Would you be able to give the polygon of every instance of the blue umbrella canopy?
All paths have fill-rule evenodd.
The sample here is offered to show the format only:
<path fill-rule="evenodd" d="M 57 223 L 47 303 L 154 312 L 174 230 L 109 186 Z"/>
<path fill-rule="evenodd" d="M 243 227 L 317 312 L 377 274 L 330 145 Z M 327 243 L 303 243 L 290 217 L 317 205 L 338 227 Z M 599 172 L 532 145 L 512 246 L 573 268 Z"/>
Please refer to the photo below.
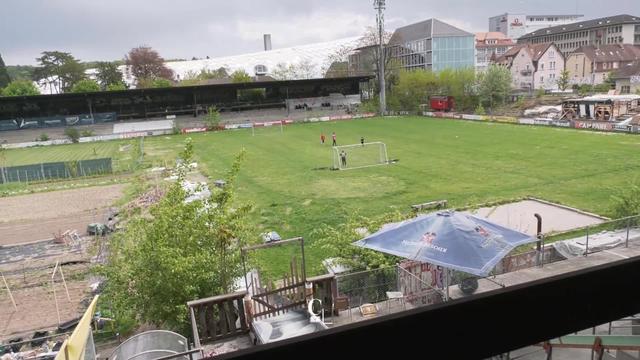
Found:
<path fill-rule="evenodd" d="M 420 216 L 403 222 L 384 225 L 381 230 L 354 243 L 354 245 L 417 261 L 439 265 L 447 268 L 461 271 L 479 276 L 487 276 L 499 261 L 517 246 L 537 241 L 535 237 L 501 226 L 484 219 L 465 213 L 450 211 L 445 211 Z"/>

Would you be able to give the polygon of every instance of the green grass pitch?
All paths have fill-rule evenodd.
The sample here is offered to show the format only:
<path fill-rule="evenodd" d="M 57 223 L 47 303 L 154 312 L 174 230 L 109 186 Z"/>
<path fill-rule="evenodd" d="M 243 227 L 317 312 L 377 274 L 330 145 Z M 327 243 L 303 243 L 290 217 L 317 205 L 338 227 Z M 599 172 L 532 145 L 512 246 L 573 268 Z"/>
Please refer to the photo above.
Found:
<path fill-rule="evenodd" d="M 275 230 L 285 237 L 303 236 L 312 244 L 312 231 L 323 224 L 339 224 L 355 211 L 365 215 L 375 215 L 395 209 L 408 212 L 410 204 L 446 199 L 455 207 L 528 196 L 535 196 L 604 215 L 609 215 L 612 193 L 634 181 L 640 172 L 640 137 L 632 135 L 599 133 L 565 129 L 411 117 L 395 117 L 294 125 L 286 126 L 283 131 L 266 131 L 260 136 L 252 136 L 251 129 L 190 135 L 194 141 L 196 157 L 203 171 L 213 180 L 223 177 L 234 157 L 243 147 L 247 150 L 247 157 L 238 180 L 238 197 L 256 204 L 253 220 L 265 231 Z M 396 164 L 346 171 L 329 171 L 332 165 L 331 134 L 335 130 L 339 145 L 358 144 L 362 135 L 369 142 L 379 141 L 386 143 L 389 159 L 399 159 Z M 24 156 L 41 159 L 68 158 L 70 153 L 91 153 L 94 146 L 105 147 L 105 153 L 118 152 L 119 142 L 24 150 Z M 174 159 L 186 136 L 145 138 L 145 156 L 156 161 Z M 273 270 L 284 270 L 288 265 L 288 249 L 264 252 L 264 259 Z M 325 255 L 307 246 L 308 269 L 316 269 Z M 69 149 L 67 154 L 50 158 L 59 148 Z M 323 131 L 329 141 L 321 146 L 320 135 Z M 8 150 L 5 155 L 12 159 L 14 150 Z"/>

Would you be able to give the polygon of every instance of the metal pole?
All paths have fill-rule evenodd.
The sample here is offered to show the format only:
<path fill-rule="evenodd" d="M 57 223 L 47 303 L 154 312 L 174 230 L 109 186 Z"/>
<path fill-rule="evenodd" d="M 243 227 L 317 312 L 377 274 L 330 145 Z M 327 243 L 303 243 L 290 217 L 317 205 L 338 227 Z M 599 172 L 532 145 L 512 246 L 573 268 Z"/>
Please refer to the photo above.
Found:
<path fill-rule="evenodd" d="M 379 60 L 379 64 L 378 65 L 379 69 L 378 78 L 379 76 L 380 96 L 380 112 L 383 117 L 386 111 L 386 93 L 385 72 L 384 67 L 385 69 L 384 36 L 384 20 L 385 0 L 374 0 L 374 7 L 377 11 L 378 9 L 377 20 L 379 40 Z"/>
<path fill-rule="evenodd" d="M 631 220 L 632 219 L 628 218 L 627 221 L 626 238 L 625 247 L 628 248 L 629 244 L 630 225 Z"/>
<path fill-rule="evenodd" d="M 449 291 L 449 287 L 450 277 L 449 270 L 450 269 L 446 268 L 445 279 L 445 285 L 446 289 L 445 298 L 445 302 L 448 302 L 450 298 Z"/>
<path fill-rule="evenodd" d="M 585 255 L 583 256 L 587 257 L 588 256 L 589 244 L 589 226 L 587 226 L 586 231 L 586 248 Z"/>

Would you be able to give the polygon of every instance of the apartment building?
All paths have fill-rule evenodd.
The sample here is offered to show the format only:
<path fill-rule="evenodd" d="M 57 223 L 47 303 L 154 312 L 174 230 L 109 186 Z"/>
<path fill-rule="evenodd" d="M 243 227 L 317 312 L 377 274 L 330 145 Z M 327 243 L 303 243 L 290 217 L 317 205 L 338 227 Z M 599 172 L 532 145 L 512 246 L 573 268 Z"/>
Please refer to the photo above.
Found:
<path fill-rule="evenodd" d="M 583 46 L 571 53 L 566 58 L 566 70 L 569 72 L 571 84 L 586 84 L 595 85 L 602 84 L 606 79 L 609 74 L 616 71 L 629 62 L 640 61 L 640 46 L 636 46 L 627 44 L 611 44 L 597 46 L 593 45 Z"/>
<path fill-rule="evenodd" d="M 574 23 L 582 19 L 584 15 L 536 15 L 514 14 L 507 13 L 489 18 L 489 32 L 501 32 L 508 38 L 515 40 L 526 34 L 546 28 L 560 25 L 564 25 Z"/>

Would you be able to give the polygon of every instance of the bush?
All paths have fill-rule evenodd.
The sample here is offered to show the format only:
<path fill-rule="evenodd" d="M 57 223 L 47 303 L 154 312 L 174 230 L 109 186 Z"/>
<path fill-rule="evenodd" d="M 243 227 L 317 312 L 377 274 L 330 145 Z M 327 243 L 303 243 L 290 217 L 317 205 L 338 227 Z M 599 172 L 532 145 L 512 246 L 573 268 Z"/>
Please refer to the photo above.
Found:
<path fill-rule="evenodd" d="M 205 120 L 205 124 L 208 130 L 213 130 L 219 128 L 220 122 L 220 114 L 218 110 L 215 106 L 213 106 L 208 108 L 208 112 L 206 117 Z"/>
<path fill-rule="evenodd" d="M 37 140 L 40 141 L 47 141 L 51 139 L 49 137 L 48 134 L 44 133 L 43 132 Z"/>
<path fill-rule="evenodd" d="M 100 91 L 100 87 L 98 83 L 96 81 L 89 79 L 79 80 L 72 88 L 70 92 L 75 93 L 98 92 Z"/>
<path fill-rule="evenodd" d="M 78 143 L 79 141 L 80 135 L 79 131 L 75 128 L 70 127 L 65 129 L 64 134 L 66 136 L 74 143 Z"/>
<path fill-rule="evenodd" d="M 486 111 L 482 104 L 480 104 L 476 107 L 475 112 L 475 114 L 478 115 L 486 115 Z"/>
<path fill-rule="evenodd" d="M 545 95 L 545 90 L 543 89 L 537 89 L 535 92 L 535 96 L 536 98 L 540 98 Z"/>
<path fill-rule="evenodd" d="M 81 134 L 81 137 L 91 137 L 95 135 L 93 131 L 89 129 L 85 130 L 83 130 Z"/>

